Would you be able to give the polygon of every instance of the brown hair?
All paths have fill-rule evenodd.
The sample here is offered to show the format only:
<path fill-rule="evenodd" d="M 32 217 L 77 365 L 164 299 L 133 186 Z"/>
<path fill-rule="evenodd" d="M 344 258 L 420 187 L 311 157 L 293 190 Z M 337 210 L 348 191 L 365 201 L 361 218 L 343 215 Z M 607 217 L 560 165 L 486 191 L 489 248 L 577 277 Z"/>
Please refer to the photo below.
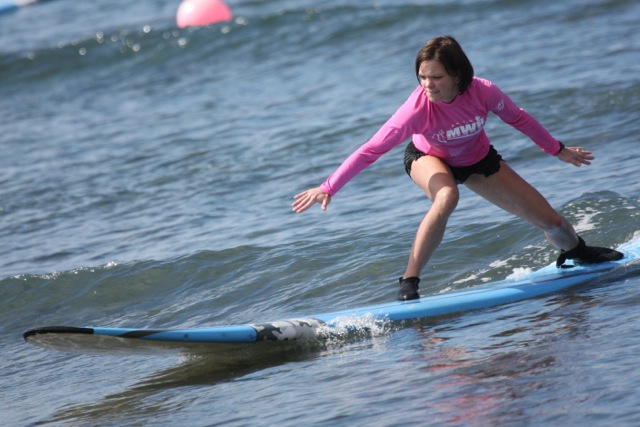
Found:
<path fill-rule="evenodd" d="M 433 60 L 440 61 L 448 74 L 457 78 L 459 91 L 462 93 L 467 89 L 473 80 L 474 70 L 468 58 L 457 41 L 452 36 L 443 36 L 431 39 L 421 48 L 416 57 L 415 68 L 417 77 L 418 77 L 420 65 L 424 62 Z"/>

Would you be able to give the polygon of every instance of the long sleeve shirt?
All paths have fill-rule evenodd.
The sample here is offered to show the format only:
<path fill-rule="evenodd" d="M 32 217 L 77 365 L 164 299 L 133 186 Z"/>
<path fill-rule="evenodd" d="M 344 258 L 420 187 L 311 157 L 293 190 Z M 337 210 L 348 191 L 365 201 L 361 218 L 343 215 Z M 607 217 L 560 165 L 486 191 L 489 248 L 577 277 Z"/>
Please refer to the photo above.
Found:
<path fill-rule="evenodd" d="M 371 138 L 348 157 L 327 179 L 320 187 L 322 191 L 333 196 L 351 179 L 374 162 L 382 155 L 411 137 L 418 150 L 441 159 L 450 166 L 469 166 L 483 159 L 489 151 L 490 142 L 484 130 L 484 126 L 489 112 L 493 112 L 505 122 L 526 135 L 545 152 L 552 155 L 557 155 L 562 147 L 539 122 L 524 110 L 519 107 L 492 82 L 475 77 L 464 93 L 458 95 L 451 103 L 431 102 L 426 95 L 422 87 L 418 86 L 387 122 Z"/>

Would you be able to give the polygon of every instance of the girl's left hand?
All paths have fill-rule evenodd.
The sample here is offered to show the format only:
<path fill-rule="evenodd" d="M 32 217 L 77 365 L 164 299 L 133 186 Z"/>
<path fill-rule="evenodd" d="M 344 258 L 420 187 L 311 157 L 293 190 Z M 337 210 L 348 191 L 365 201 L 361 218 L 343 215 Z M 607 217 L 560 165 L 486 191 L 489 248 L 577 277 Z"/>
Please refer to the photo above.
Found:
<path fill-rule="evenodd" d="M 575 166 L 579 167 L 584 164 L 585 165 L 590 165 L 592 160 L 596 159 L 589 150 L 585 150 L 581 147 L 564 147 L 557 156 L 561 160 L 567 163 L 573 164 Z"/>

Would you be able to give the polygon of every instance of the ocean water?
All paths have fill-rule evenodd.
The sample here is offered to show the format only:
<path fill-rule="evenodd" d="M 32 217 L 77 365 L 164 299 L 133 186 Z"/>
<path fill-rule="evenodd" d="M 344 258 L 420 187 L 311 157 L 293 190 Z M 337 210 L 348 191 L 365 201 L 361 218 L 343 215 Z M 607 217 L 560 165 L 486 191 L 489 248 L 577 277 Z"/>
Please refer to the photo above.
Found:
<path fill-rule="evenodd" d="M 178 29 L 174 22 L 179 1 L 55 0 L 0 15 L 0 354 L 0 420 L 9 426 L 165 426 L 301 426 L 516 426 L 525 425 L 640 426 L 640 369 L 636 363 L 640 345 L 640 273 L 632 267 L 567 292 L 394 329 L 313 348 L 278 350 L 239 359 L 176 356 L 89 355 L 48 351 L 25 343 L 20 334 L 30 327 L 49 325 L 142 327 L 192 327 L 268 321 L 393 300 L 415 229 L 429 203 L 402 170 L 402 147 L 393 150 L 346 186 L 324 213 L 317 208 L 298 216 L 290 211 L 293 194 L 322 182 L 354 148 L 369 138 L 416 86 L 412 63 L 419 47 L 432 36 L 452 33 L 463 45 L 479 76 L 493 80 L 567 145 L 591 148 L 597 158 L 591 167 L 574 168 L 542 153 L 532 142 L 492 116 L 486 128 L 493 143 L 511 164 L 569 218 L 588 242 L 617 247 L 640 231 L 640 186 L 637 167 L 640 93 L 640 2 L 629 0 L 510 1 L 506 0 L 420 1 L 283 1 L 229 0 L 235 21 L 200 28 Z M 422 294 L 462 289 L 547 265 L 557 255 L 540 233 L 463 189 L 461 204 L 451 219 L 445 240 L 423 274 Z"/>

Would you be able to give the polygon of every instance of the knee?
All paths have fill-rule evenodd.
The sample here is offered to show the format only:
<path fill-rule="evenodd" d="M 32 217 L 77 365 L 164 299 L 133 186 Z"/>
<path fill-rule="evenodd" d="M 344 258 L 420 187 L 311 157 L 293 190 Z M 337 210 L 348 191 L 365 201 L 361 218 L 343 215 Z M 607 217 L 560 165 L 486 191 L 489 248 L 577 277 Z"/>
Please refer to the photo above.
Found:
<path fill-rule="evenodd" d="M 448 214 L 450 214 L 454 211 L 457 206 L 459 199 L 459 191 L 456 185 L 452 187 L 444 187 L 437 192 L 433 200 L 433 206 Z"/>

